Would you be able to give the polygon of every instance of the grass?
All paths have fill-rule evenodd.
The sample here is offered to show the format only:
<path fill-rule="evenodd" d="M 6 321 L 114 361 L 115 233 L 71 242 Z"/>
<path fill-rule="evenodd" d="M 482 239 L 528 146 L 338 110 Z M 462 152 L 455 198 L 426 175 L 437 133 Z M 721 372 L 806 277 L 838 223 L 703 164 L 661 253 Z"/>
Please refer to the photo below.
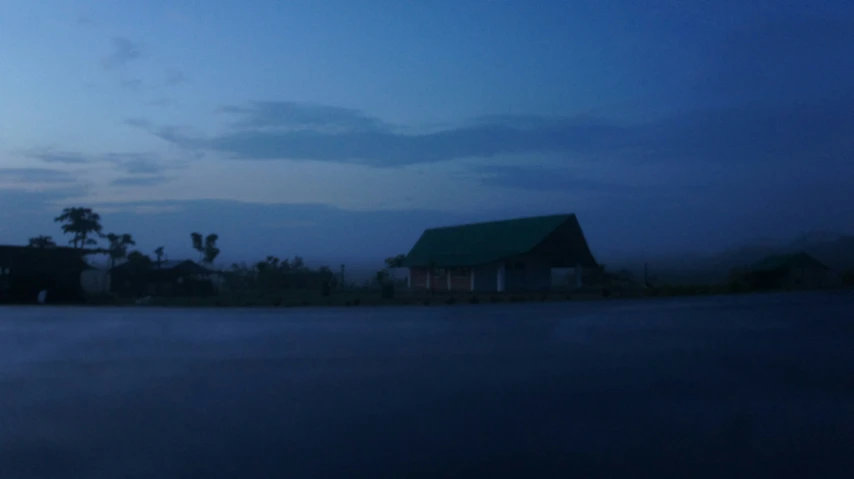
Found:
<path fill-rule="evenodd" d="M 379 290 L 361 289 L 333 293 L 325 297 L 318 290 L 289 290 L 275 293 L 252 291 L 231 292 L 205 297 L 154 297 L 143 304 L 147 306 L 204 308 L 209 307 L 278 307 L 285 308 L 318 306 L 323 307 L 396 306 L 425 306 L 471 304 L 527 303 L 536 302 L 579 301 L 701 296 L 725 294 L 746 294 L 755 292 L 733 283 L 733 285 L 664 285 L 654 288 L 617 288 L 609 290 L 598 287 L 588 288 L 578 291 L 554 291 L 531 293 L 437 293 L 397 291 L 393 298 L 384 298 Z M 130 306 L 139 304 L 135 299 L 117 297 L 113 295 L 96 295 L 88 298 L 86 305 L 121 306 Z"/>

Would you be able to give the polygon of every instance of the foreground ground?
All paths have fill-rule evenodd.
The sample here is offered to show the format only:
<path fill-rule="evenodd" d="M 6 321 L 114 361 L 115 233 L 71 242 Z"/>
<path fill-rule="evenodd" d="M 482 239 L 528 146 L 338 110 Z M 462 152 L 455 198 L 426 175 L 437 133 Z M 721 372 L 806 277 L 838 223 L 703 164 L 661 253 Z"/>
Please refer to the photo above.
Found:
<path fill-rule="evenodd" d="M 296 309 L 0 308 L 0 478 L 342 477 L 854 477 L 854 294 L 844 293 L 726 296 L 636 301 L 515 304 L 421 308 Z"/>

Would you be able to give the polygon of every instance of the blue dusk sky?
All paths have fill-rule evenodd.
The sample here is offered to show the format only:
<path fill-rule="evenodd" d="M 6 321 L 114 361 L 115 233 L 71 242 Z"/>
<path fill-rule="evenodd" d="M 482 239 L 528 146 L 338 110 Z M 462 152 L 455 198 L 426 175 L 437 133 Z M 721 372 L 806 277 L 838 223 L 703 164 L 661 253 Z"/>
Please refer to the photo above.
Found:
<path fill-rule="evenodd" d="M 89 206 L 102 214 L 106 232 L 131 233 L 145 253 L 163 244 L 173 258 L 190 255 L 190 231 L 219 233 L 223 262 L 300 254 L 312 262 L 369 261 L 407 251 L 425 227 L 499 218 L 569 212 L 576 213 L 599 260 L 719 249 L 761 238 L 788 238 L 815 231 L 854 233 L 854 1 L 685 0 L 539 1 L 207 0 L 0 0 L 0 244 L 24 244 L 31 235 L 47 234 L 65 243 L 53 218 L 65 206 Z"/>

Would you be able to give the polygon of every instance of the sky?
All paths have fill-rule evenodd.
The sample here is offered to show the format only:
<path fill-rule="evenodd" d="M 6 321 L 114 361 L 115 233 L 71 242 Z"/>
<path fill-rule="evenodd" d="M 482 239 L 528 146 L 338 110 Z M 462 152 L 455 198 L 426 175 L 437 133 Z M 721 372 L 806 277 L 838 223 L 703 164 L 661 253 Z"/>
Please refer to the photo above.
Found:
<path fill-rule="evenodd" d="M 131 233 L 144 253 L 163 245 L 172 259 L 191 255 L 189 232 L 219 233 L 222 263 L 298 254 L 314 262 L 371 261 L 406 252 L 426 227 L 541 214 L 575 213 L 599 261 L 709 251 L 766 238 L 789 238 L 816 231 L 854 234 L 854 3 L 849 1 L 709 0 L 518 1 L 266 0 L 148 0 L 0 0 L 0 244 L 20 244 L 41 233 L 66 242 L 53 218 L 66 206 L 87 206 L 102 214 L 105 232 Z"/>

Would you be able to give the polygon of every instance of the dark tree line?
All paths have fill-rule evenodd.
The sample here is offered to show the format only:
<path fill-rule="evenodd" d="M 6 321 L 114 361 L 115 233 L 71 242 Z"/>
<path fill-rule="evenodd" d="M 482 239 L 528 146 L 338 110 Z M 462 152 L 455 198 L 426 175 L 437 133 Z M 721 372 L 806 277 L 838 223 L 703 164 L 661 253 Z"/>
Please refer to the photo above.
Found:
<path fill-rule="evenodd" d="M 58 217 L 54 218 L 54 222 L 61 224 L 62 233 L 71 237 L 67 242 L 71 247 L 93 253 L 106 254 L 109 258 L 109 268 L 115 267 L 120 261 L 125 260 L 136 268 L 145 268 L 162 264 L 166 256 L 164 246 L 159 246 L 154 251 L 155 260 L 138 250 L 129 251 L 130 247 L 136 246 L 136 242 L 130 233 L 103 233 L 104 228 L 101 222 L 101 216 L 90 208 L 80 207 L 70 207 L 64 209 Z M 192 247 L 200 253 L 200 262 L 211 266 L 220 253 L 217 243 L 219 238 L 217 234 L 209 234 L 204 237 L 199 233 L 191 233 Z M 56 242 L 51 236 L 40 235 L 28 239 L 28 246 L 35 248 L 54 248 L 58 246 Z M 104 247 L 99 247 L 99 239 L 107 242 Z"/>

